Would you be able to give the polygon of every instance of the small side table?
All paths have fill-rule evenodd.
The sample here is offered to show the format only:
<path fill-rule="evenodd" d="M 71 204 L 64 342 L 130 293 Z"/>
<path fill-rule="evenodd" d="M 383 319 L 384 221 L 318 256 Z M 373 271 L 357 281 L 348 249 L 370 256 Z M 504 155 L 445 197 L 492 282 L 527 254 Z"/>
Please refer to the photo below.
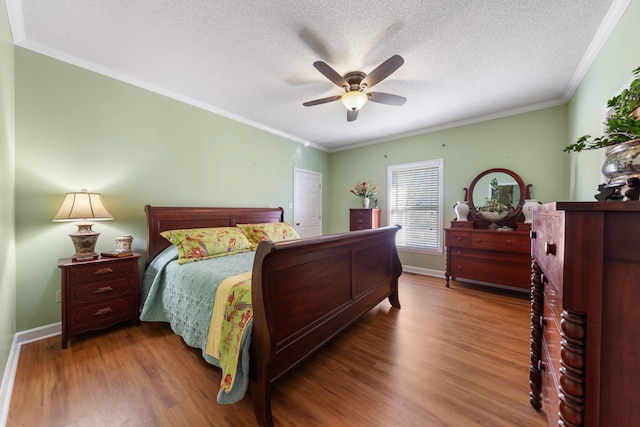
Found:
<path fill-rule="evenodd" d="M 139 316 L 139 261 L 140 255 L 136 253 L 130 256 L 115 258 L 100 258 L 93 260 L 73 262 L 71 258 L 60 259 L 58 265 L 61 270 L 62 349 L 67 348 L 67 342 L 72 335 L 91 330 L 100 330 L 122 321 L 132 320 L 136 325 L 140 325 Z"/>

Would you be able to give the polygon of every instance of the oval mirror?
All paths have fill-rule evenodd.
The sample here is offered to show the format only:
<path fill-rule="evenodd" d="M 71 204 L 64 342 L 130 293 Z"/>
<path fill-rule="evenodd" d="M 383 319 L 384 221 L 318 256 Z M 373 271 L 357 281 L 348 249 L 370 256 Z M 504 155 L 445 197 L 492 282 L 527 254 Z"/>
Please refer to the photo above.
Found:
<path fill-rule="evenodd" d="M 526 186 L 520 176 L 511 170 L 500 168 L 493 168 L 485 171 L 479 174 L 472 182 L 469 188 L 469 193 L 468 200 L 470 208 L 474 215 L 482 218 L 488 222 L 505 222 L 516 217 L 520 214 L 524 202 L 528 197 L 528 186 Z M 499 213 L 494 216 L 490 215 L 488 211 L 495 207 Z"/>

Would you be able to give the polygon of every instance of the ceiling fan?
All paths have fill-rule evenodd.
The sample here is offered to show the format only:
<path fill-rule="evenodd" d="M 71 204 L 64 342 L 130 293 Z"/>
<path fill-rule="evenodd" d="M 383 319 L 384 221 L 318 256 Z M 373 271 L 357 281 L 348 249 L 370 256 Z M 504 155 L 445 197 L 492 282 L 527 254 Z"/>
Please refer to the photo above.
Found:
<path fill-rule="evenodd" d="M 344 88 L 345 94 L 327 97 L 310 101 L 303 103 L 304 106 L 312 106 L 339 100 L 341 100 L 347 109 L 347 121 L 351 122 L 357 119 L 359 109 L 368 101 L 389 105 L 400 106 L 406 102 L 406 98 L 401 96 L 387 93 L 377 92 L 365 92 L 365 90 L 372 87 L 386 78 L 404 64 L 403 58 L 398 55 L 394 55 L 385 61 L 368 74 L 360 71 L 349 72 L 343 76 L 339 74 L 331 67 L 323 61 L 317 61 L 313 64 L 316 69 L 332 82 L 338 86 Z"/>

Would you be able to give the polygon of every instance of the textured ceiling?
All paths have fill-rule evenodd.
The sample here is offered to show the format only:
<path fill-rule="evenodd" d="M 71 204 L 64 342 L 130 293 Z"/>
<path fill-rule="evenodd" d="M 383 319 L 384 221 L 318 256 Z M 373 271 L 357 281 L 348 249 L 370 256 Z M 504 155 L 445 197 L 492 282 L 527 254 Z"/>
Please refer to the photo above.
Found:
<path fill-rule="evenodd" d="M 297 1 L 275 0 L 216 1 L 208 0 L 6 0 L 15 44 L 142 87 L 297 141 L 333 151 L 565 103 L 569 99 L 603 42 L 630 0 L 539 0 L 521 1 L 417 0 Z M 313 67 L 313 61 L 323 60 L 341 74 L 357 70 L 367 73 L 396 53 L 405 59 L 404 65 L 372 90 L 405 96 L 408 100 L 404 106 L 390 106 L 369 102 L 360 110 L 357 121 L 347 123 L 346 110 L 339 101 L 305 108 L 302 102 L 344 93 Z"/>

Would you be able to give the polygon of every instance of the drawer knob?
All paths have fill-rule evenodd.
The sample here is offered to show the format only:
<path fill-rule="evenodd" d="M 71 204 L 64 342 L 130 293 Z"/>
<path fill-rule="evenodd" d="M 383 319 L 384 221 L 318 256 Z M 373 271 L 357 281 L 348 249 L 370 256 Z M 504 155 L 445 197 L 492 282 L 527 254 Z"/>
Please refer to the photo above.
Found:
<path fill-rule="evenodd" d="M 102 316 L 110 313 L 114 311 L 111 307 L 105 307 L 107 308 L 102 308 L 97 310 L 94 315 L 97 316 Z"/>
<path fill-rule="evenodd" d="M 461 236 L 457 236 L 454 238 L 458 241 L 461 241 L 462 239 L 462 237 Z"/>
<path fill-rule="evenodd" d="M 100 268 L 96 270 L 94 274 L 99 275 L 113 273 L 114 271 L 114 270 L 108 267 L 104 268 Z"/>
<path fill-rule="evenodd" d="M 556 244 L 545 242 L 544 249 L 545 256 L 546 255 L 555 255 L 556 253 Z"/>
<path fill-rule="evenodd" d="M 114 289 L 113 287 L 109 286 L 105 286 L 103 287 L 97 288 L 94 292 L 94 294 L 101 294 L 113 291 Z"/>
<path fill-rule="evenodd" d="M 508 245 L 511 245 L 512 244 L 512 240 L 508 239 L 504 242 Z"/>
<path fill-rule="evenodd" d="M 547 323 L 546 319 L 542 316 L 540 318 L 540 326 L 544 328 L 545 326 L 546 328 Z"/>
<path fill-rule="evenodd" d="M 530 230 L 530 238 L 532 239 L 536 239 L 537 236 L 536 231 L 532 230 Z"/>
<path fill-rule="evenodd" d="M 545 371 L 546 369 L 545 363 L 540 360 L 538 362 L 538 370 L 541 371 Z"/>

